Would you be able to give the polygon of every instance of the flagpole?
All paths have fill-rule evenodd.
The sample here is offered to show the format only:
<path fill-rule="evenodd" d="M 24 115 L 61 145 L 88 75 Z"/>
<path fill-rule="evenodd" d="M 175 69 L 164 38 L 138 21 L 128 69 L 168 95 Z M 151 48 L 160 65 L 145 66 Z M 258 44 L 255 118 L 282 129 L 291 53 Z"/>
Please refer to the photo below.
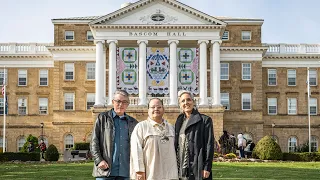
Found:
<path fill-rule="evenodd" d="M 4 68 L 4 76 L 3 81 L 4 95 L 3 93 L 4 101 L 4 106 L 3 104 L 4 110 L 4 118 L 3 133 L 3 152 L 6 152 L 6 147 L 5 149 L 6 145 L 6 82 L 5 84 L 6 80 L 6 76 L 5 65 Z"/>
<path fill-rule="evenodd" d="M 308 137 L 309 143 L 308 141 L 309 147 L 309 153 L 311 153 L 311 129 L 310 125 L 311 127 L 310 118 L 311 120 L 310 113 L 310 93 L 311 95 L 310 88 L 310 78 L 309 80 L 310 76 L 309 73 L 310 71 L 308 66 L 307 68 L 307 83 L 308 81 L 307 85 L 308 91 L 307 90 L 308 94 Z"/>

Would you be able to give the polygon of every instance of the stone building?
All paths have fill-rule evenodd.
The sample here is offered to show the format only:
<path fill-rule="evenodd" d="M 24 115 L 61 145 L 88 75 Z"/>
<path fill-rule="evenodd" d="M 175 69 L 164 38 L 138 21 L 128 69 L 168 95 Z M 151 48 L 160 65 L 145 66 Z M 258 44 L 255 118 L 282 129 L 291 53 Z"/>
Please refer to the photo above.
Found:
<path fill-rule="evenodd" d="M 120 9 L 104 16 L 97 16 L 51 19 L 54 26 L 54 43 L 50 44 L 26 43 L 0 43 L 0 65 L 5 67 L 0 69 L 0 85 L 6 78 L 6 88 L 8 113 L 6 117 L 6 151 L 19 151 L 29 134 L 45 139 L 46 143 L 56 145 L 61 153 L 73 147 L 75 142 L 85 142 L 90 140 L 93 123 L 97 114 L 111 108 L 112 94 L 117 88 L 125 88 L 131 93 L 130 104 L 127 112 L 139 120 L 147 119 L 147 103 L 149 98 L 156 97 L 163 99 L 166 111 L 165 117 L 173 124 L 180 111 L 178 107 L 177 93 L 179 89 L 188 89 L 195 93 L 197 104 L 201 112 L 212 117 L 214 121 L 215 138 L 219 137 L 223 130 L 236 134 L 242 132 L 246 137 L 256 142 L 265 135 L 273 135 L 284 151 L 293 151 L 295 147 L 308 141 L 308 97 L 306 81 L 309 67 L 310 96 L 311 132 L 312 147 L 318 148 L 320 121 L 317 104 L 319 97 L 319 76 L 320 44 L 262 44 L 261 39 L 261 29 L 264 19 L 217 17 L 206 14 L 175 0 L 141 0 L 134 3 L 123 4 Z M 4 115 L 4 97 L 0 97 L 0 114 Z M 2 148 L 3 121 L 1 117 L 1 134 L 0 145 Z"/>

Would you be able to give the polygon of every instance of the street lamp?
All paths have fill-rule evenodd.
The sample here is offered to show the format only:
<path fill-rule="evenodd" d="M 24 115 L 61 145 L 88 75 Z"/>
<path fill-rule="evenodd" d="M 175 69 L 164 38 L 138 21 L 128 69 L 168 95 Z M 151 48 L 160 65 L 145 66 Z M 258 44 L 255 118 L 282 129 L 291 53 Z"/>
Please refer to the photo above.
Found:
<path fill-rule="evenodd" d="M 272 126 L 272 138 L 274 141 L 274 131 L 275 123 L 273 121 Z"/>
<path fill-rule="evenodd" d="M 44 123 L 42 122 L 40 123 L 41 131 L 41 140 L 43 140 L 43 131 Z"/>

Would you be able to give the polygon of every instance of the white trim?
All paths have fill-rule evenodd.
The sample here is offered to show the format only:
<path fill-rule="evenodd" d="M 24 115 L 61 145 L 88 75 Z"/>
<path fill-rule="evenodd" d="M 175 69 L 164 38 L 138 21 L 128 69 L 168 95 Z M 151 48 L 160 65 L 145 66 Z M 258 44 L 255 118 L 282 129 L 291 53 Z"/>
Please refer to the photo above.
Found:
<path fill-rule="evenodd" d="M 18 86 L 27 86 L 28 84 L 28 70 L 26 69 L 18 69 Z M 25 83 L 27 84 L 23 85 L 20 85 L 20 81 L 19 80 L 20 78 L 24 78 L 25 77 L 21 77 L 19 76 L 21 71 L 22 72 L 25 71 L 25 76 L 26 82 Z"/>
<path fill-rule="evenodd" d="M 263 60 L 262 63 L 262 67 L 274 67 L 272 68 L 281 67 L 288 67 L 292 68 L 307 67 L 320 67 L 319 59 L 315 60 L 302 60 L 304 59 L 298 60 L 293 60 L 287 59 L 289 60 Z"/>
<path fill-rule="evenodd" d="M 38 105 L 39 115 L 48 115 L 49 107 L 49 98 L 47 97 L 39 97 L 38 100 Z M 40 99 L 46 99 L 46 113 L 44 114 L 43 112 L 43 114 L 40 112 L 45 110 L 41 110 L 40 107 Z"/>
<path fill-rule="evenodd" d="M 268 86 L 272 86 L 277 86 L 277 69 L 274 68 L 270 69 L 272 68 L 268 69 L 268 70 L 267 74 L 268 72 L 268 78 L 267 76 L 268 80 Z M 270 75 L 272 74 L 270 73 L 269 72 L 270 71 L 275 71 L 275 84 L 272 84 L 270 85 L 269 76 Z"/>
<path fill-rule="evenodd" d="M 75 109 L 75 93 L 73 92 L 65 92 L 64 95 L 64 104 L 63 104 L 65 112 L 66 111 L 74 111 Z M 74 96 L 72 97 L 73 99 L 72 98 L 73 102 L 72 101 L 73 104 L 73 108 L 71 109 L 66 109 L 66 104 L 65 106 L 66 100 L 66 96 L 67 94 L 72 95 Z"/>
<path fill-rule="evenodd" d="M 296 115 L 298 110 L 296 109 L 298 109 L 297 106 L 297 98 L 291 98 L 287 98 L 287 111 L 288 115 Z M 291 100 L 289 99 L 294 100 L 295 104 L 295 109 L 290 109 L 289 108 L 289 100 Z M 294 113 L 290 113 L 290 110 L 292 111 L 295 110 L 295 112 Z"/>
<path fill-rule="evenodd" d="M 252 64 L 250 63 L 242 63 L 241 78 L 241 80 L 245 81 L 249 81 L 252 80 Z M 248 79 L 244 79 L 244 68 L 250 68 L 250 78 Z M 251 66 L 249 67 L 244 67 L 244 64 L 248 64 Z M 245 76 L 247 76 L 246 74 Z"/>
<path fill-rule="evenodd" d="M 241 106 L 243 111 L 248 111 L 252 110 L 252 96 L 251 98 L 252 94 L 250 93 L 242 93 L 241 96 Z M 243 107 L 244 103 L 243 105 L 244 101 L 244 95 L 250 95 L 249 98 L 250 102 L 249 100 L 250 104 L 250 109 L 244 109 L 244 105 Z"/>
<path fill-rule="evenodd" d="M 221 81 L 225 81 L 229 80 L 229 78 L 230 74 L 229 76 L 230 72 L 229 74 L 230 71 L 229 68 L 229 63 L 220 63 L 220 79 Z M 227 64 L 227 76 L 228 78 L 226 79 L 222 79 L 221 77 L 222 73 L 221 75 L 222 72 L 222 69 L 226 67 L 222 67 L 222 64 Z"/>
<path fill-rule="evenodd" d="M 252 39 L 252 32 L 248 30 L 245 30 L 241 31 L 241 40 L 244 41 L 251 41 Z M 250 39 L 244 39 L 242 38 L 247 36 L 244 36 L 244 33 L 247 33 L 248 31 L 250 33 L 250 37 L 249 35 Z"/>
<path fill-rule="evenodd" d="M 39 69 L 39 86 L 49 86 L 49 70 L 47 69 Z M 47 73 L 46 72 L 47 76 L 46 79 L 47 77 L 47 85 L 41 85 L 40 81 L 41 82 L 40 78 L 41 80 L 41 71 L 46 71 Z"/>
<path fill-rule="evenodd" d="M 64 33 L 64 40 L 67 41 L 74 41 L 75 39 L 75 32 L 72 30 L 65 30 Z M 72 37 L 74 38 L 71 39 L 67 39 L 67 32 L 72 32 Z M 71 36 L 71 35 L 70 34 L 70 36 Z"/>
<path fill-rule="evenodd" d="M 317 105 L 317 98 L 310 98 L 310 105 L 309 104 L 310 108 L 310 115 L 317 115 L 318 114 Z M 312 114 L 311 111 L 311 107 L 314 106 L 316 110 L 315 114 Z M 315 102 L 315 104 L 313 104 L 311 103 L 312 101 L 313 99 Z"/>
<path fill-rule="evenodd" d="M 75 64 L 72 62 L 73 63 L 69 62 L 68 63 L 64 63 L 64 81 L 74 81 L 75 79 Z M 73 74 L 72 75 L 72 79 L 67 79 L 66 76 L 67 76 L 66 73 L 68 72 L 72 72 Z M 66 68 L 67 70 L 67 65 L 70 65 L 70 68 L 72 63 L 72 71 L 67 71 Z"/>
<path fill-rule="evenodd" d="M 287 86 L 297 86 L 297 73 L 296 69 L 287 69 Z M 295 84 L 293 85 L 289 85 L 289 71 L 294 71 L 295 72 L 294 76 L 295 75 L 294 79 L 295 77 Z"/>
<path fill-rule="evenodd" d="M 268 102 L 267 107 L 268 115 L 277 115 L 277 98 L 268 98 L 267 104 Z M 274 113 L 270 113 L 270 106 L 274 106 L 275 106 L 275 108 L 276 112 Z M 272 104 L 270 105 L 270 101 L 272 100 L 275 100 L 275 105 Z"/>

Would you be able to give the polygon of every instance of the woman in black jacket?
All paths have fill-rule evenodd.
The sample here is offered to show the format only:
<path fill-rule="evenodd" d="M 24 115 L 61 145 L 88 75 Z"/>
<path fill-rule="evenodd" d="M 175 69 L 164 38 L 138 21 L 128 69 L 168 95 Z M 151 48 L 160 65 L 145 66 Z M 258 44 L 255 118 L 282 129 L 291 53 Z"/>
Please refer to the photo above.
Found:
<path fill-rule="evenodd" d="M 194 98 L 192 93 L 187 91 L 180 91 L 178 95 L 179 97 L 179 103 L 182 113 L 178 117 L 175 126 L 175 146 L 177 155 L 179 175 L 179 180 L 193 180 L 208 179 L 212 179 L 212 175 L 211 170 L 214 151 L 214 145 L 213 126 L 212 119 L 208 116 L 199 113 L 196 108 Z"/>

